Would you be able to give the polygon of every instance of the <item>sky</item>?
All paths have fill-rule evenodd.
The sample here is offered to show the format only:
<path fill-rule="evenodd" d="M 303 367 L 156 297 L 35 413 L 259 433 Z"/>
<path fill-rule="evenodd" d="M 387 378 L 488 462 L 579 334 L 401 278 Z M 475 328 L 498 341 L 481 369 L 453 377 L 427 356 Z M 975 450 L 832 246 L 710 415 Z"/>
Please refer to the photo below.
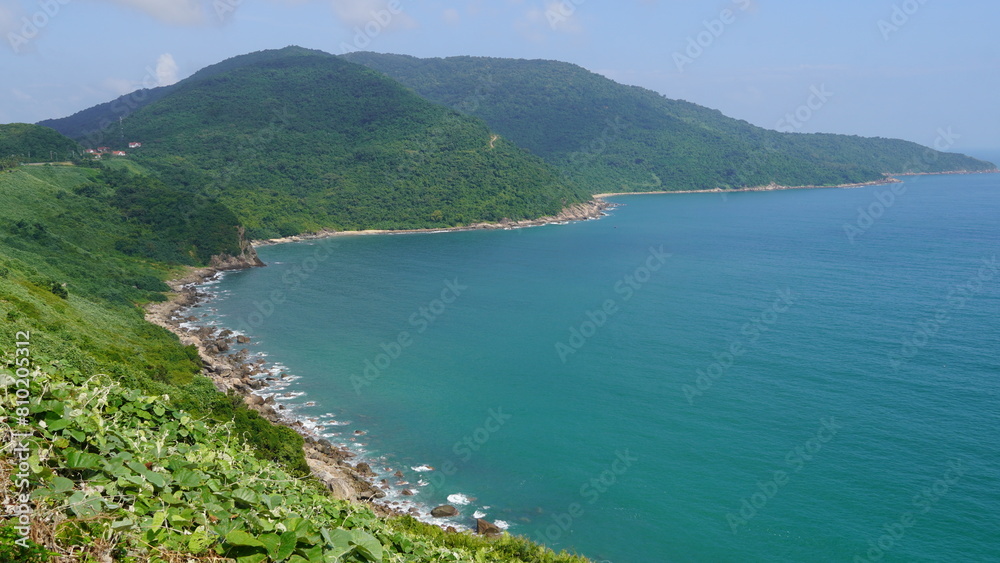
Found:
<path fill-rule="evenodd" d="M 770 129 L 893 137 L 975 155 L 981 149 L 1000 149 L 1000 42 L 995 23 L 1000 20 L 1000 2 L 989 0 L 515 0 L 0 0 L 0 122 L 31 122 L 65 116 L 140 88 L 173 83 L 212 63 L 249 52 L 298 45 L 337 54 L 362 50 L 430 57 L 468 55 L 567 61 L 622 83 L 649 88 L 671 98 L 684 99 Z"/>

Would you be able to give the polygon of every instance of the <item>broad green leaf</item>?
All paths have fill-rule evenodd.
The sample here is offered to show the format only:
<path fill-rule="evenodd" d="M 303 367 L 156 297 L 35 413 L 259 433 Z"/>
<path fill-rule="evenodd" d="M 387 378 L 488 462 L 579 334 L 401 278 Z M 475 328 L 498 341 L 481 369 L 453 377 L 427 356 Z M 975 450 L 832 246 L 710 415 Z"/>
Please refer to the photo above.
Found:
<path fill-rule="evenodd" d="M 52 488 L 53 493 L 61 493 L 66 492 L 73 489 L 75 485 L 73 481 L 64 477 L 58 476 L 52 480 L 51 490 Z"/>
<path fill-rule="evenodd" d="M 187 468 L 180 468 L 174 471 L 173 476 L 176 485 L 183 487 L 197 487 L 204 481 L 198 473 Z"/>
<path fill-rule="evenodd" d="M 236 561 L 239 563 L 259 563 L 267 559 L 267 555 L 263 553 L 255 553 L 236 557 Z"/>
<path fill-rule="evenodd" d="M 146 471 L 144 475 L 148 481 L 156 487 L 160 489 L 164 488 L 166 485 L 166 480 L 164 476 L 158 473 L 151 471 Z"/>
<path fill-rule="evenodd" d="M 153 517 L 152 521 L 149 527 L 151 529 L 157 529 L 161 527 L 165 521 L 167 516 L 166 512 L 161 510 L 156 512 Z"/>
<path fill-rule="evenodd" d="M 281 561 L 287 558 L 292 554 L 296 547 L 297 539 L 294 531 L 287 531 L 280 535 L 280 546 L 276 553 L 271 556 L 277 561 Z"/>
<path fill-rule="evenodd" d="M 78 450 L 74 448 L 70 448 L 66 450 L 66 467 L 73 469 L 99 469 L 101 466 L 102 458 L 94 454 Z"/>
<path fill-rule="evenodd" d="M 375 538 L 363 530 L 356 529 L 351 531 L 352 539 L 352 543 L 358 546 L 358 551 L 370 561 L 377 562 L 381 562 L 383 558 L 383 548 L 380 542 Z"/>
<path fill-rule="evenodd" d="M 249 534 L 243 530 L 237 529 L 227 534 L 226 541 L 233 545 L 244 546 L 261 547 L 265 545 L 262 542 Z"/>
<path fill-rule="evenodd" d="M 133 520 L 129 518 L 125 518 L 121 520 L 114 521 L 111 526 L 113 530 L 118 531 L 128 529 L 134 527 L 135 524 Z"/>
<path fill-rule="evenodd" d="M 263 545 L 272 559 L 277 559 L 276 554 L 281 545 L 281 539 L 277 534 L 269 533 L 265 533 L 260 535 L 258 539 Z"/>
<path fill-rule="evenodd" d="M 49 431 L 54 432 L 62 429 L 70 425 L 72 421 L 65 419 L 58 419 L 51 422 L 47 421 L 48 429 Z"/>
<path fill-rule="evenodd" d="M 232 496 L 235 500 L 240 501 L 246 505 L 252 505 L 258 503 L 260 499 L 258 494 L 250 489 L 242 488 L 233 491 Z"/>

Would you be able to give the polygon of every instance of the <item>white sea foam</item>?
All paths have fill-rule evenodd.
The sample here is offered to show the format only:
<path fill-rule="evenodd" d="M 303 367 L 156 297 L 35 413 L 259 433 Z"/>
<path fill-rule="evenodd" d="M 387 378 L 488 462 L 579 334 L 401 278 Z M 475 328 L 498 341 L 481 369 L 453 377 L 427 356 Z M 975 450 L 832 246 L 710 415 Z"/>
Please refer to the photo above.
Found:
<path fill-rule="evenodd" d="M 503 530 L 507 530 L 509 527 L 509 523 L 505 521 L 501 520 L 496 520 L 492 522 L 495 525 L 499 528 Z"/>
<path fill-rule="evenodd" d="M 432 471 L 435 469 L 434 468 L 428 465 L 418 465 L 420 466 L 415 466 L 411 467 L 411 470 L 418 472 L 427 472 Z"/>
<path fill-rule="evenodd" d="M 475 519 L 481 519 L 485 517 L 486 513 L 482 511 L 478 510 L 474 512 L 473 517 Z"/>
<path fill-rule="evenodd" d="M 460 493 L 448 495 L 447 499 L 451 504 L 456 505 L 468 505 L 471 503 L 471 499 L 467 496 Z"/>

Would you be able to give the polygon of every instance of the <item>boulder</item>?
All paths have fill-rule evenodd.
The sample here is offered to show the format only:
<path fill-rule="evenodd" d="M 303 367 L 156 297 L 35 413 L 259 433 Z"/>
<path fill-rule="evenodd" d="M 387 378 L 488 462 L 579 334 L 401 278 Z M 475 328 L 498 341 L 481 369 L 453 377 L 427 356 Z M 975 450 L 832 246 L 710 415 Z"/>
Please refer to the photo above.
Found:
<path fill-rule="evenodd" d="M 478 534 L 483 535 L 499 535 L 503 532 L 499 527 L 492 523 L 488 521 L 481 519 L 476 519 L 476 529 Z"/>
<path fill-rule="evenodd" d="M 458 512 L 457 508 L 451 505 L 444 505 L 434 508 L 431 512 L 431 516 L 438 518 L 456 516 Z"/>

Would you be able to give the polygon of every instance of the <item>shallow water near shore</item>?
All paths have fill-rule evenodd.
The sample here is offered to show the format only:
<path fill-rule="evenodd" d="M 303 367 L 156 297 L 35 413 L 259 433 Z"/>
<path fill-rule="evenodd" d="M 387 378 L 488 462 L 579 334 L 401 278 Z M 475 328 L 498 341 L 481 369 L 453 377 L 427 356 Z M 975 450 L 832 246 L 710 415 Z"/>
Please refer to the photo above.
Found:
<path fill-rule="evenodd" d="M 269 267 L 232 273 L 207 288 L 217 294 L 205 319 L 248 333 L 252 348 L 298 378 L 281 391 L 288 411 L 318 424 L 317 433 L 354 446 L 394 486 L 389 499 L 428 508 L 451 501 L 462 513 L 448 522 L 470 525 L 474 515 L 507 523 L 511 532 L 608 562 L 693 561 L 1000 561 L 1000 320 L 1000 175 L 907 177 L 902 185 L 727 194 L 636 195 L 611 200 L 625 205 L 601 220 L 514 230 L 337 238 L 259 248 Z"/>

